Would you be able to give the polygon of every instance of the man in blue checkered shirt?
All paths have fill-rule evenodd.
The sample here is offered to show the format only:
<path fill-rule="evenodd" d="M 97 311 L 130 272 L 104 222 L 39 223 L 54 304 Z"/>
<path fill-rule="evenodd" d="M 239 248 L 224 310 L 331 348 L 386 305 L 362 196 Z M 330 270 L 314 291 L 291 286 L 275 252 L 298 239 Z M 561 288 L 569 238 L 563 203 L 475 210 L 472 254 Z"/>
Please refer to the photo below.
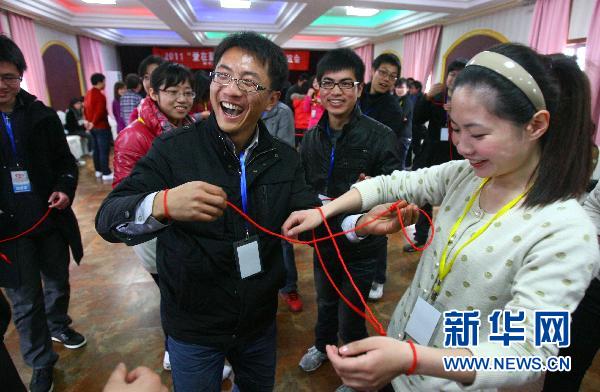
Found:
<path fill-rule="evenodd" d="M 127 90 L 120 98 L 120 105 L 121 117 L 125 122 L 129 121 L 130 116 L 133 111 L 138 105 L 142 98 L 139 93 L 142 87 L 141 81 L 138 75 L 132 73 L 127 75 L 125 81 Z"/>

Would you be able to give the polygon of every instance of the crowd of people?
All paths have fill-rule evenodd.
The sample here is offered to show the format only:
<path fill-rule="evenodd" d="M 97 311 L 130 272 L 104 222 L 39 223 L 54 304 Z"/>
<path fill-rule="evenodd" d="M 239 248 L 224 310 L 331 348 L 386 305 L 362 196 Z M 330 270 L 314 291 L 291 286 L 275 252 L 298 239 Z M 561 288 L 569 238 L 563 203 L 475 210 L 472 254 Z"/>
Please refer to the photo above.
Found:
<path fill-rule="evenodd" d="M 342 381 L 337 392 L 376 391 L 486 390 L 525 386 L 541 378 L 542 371 L 505 372 L 444 369 L 443 357 L 553 356 L 559 353 L 559 346 L 533 344 L 535 310 L 572 312 L 572 346 L 559 354 L 573 357 L 573 372 L 547 374 L 544 390 L 576 390 L 600 343 L 590 325 L 597 325 L 600 207 L 600 187 L 586 196 L 594 163 L 589 83 L 573 59 L 562 55 L 544 56 L 521 44 L 504 44 L 449 64 L 443 81 L 423 93 L 422 82 L 402 77 L 399 57 L 387 52 L 376 57 L 366 84 L 364 61 L 351 49 L 334 49 L 320 59 L 314 77 L 304 73 L 286 90 L 289 66 L 281 48 L 260 34 L 245 32 L 228 35 L 214 50 L 214 70 L 207 75 L 151 55 L 140 63 L 138 72 L 115 84 L 112 111 L 117 123 L 118 137 L 113 141 L 104 92 L 106 76 L 94 73 L 86 97 L 71 100 L 64 129 L 55 112 L 19 86 L 27 66 L 20 50 L 9 38 L 0 35 L 0 159 L 3 174 L 0 196 L 0 282 L 10 302 L 24 362 L 33 369 L 30 391 L 51 391 L 57 355 L 52 348 L 52 340 L 74 350 L 86 344 L 85 336 L 72 328 L 68 313 L 70 249 L 77 263 L 84 257 L 76 216 L 71 208 L 80 172 L 65 140 L 65 131 L 89 139 L 96 176 L 114 186 L 96 213 L 96 230 L 106 241 L 130 245 L 161 291 L 160 316 L 165 337 L 163 367 L 171 372 L 175 391 L 217 391 L 233 368 L 236 391 L 273 391 L 275 384 L 277 341 L 276 315 L 279 295 L 293 313 L 303 311 L 293 245 L 250 224 L 244 214 L 271 231 L 305 241 L 343 231 L 334 241 L 311 242 L 317 313 L 313 344 L 299 360 L 301 370 L 312 373 L 329 359 Z M 364 298 L 382 299 L 387 272 L 387 235 L 401 231 L 401 221 L 415 224 L 414 242 L 403 248 L 407 252 L 423 251 L 413 282 L 399 298 L 385 336 L 368 337 Z M 441 316 L 449 310 L 478 311 L 484 321 L 497 310 L 523 311 L 527 334 L 508 347 L 492 342 L 446 348 Z M 166 390 L 156 375 L 144 367 L 129 371 L 119 363 L 104 391 Z M 4 346 L 0 343 L 0 377 L 11 390 L 25 390 Z M 0 338 L 10 322 L 11 309 L 0 291 Z M 489 325 L 483 323 L 479 332 L 490 335 Z M 438 207 L 432 227 L 428 219 Z"/>

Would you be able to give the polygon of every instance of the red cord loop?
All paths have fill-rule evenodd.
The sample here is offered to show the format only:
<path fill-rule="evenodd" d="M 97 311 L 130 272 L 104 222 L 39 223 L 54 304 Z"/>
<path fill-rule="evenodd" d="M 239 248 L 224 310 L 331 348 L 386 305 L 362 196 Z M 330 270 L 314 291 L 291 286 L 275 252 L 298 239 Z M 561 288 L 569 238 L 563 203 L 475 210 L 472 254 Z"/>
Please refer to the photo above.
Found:
<path fill-rule="evenodd" d="M 171 219 L 168 208 L 167 201 L 167 197 L 168 191 L 171 189 L 167 188 L 165 190 L 164 188 L 163 201 L 163 206 L 165 218 L 168 220 L 172 220 Z"/>
<path fill-rule="evenodd" d="M 313 239 L 310 241 L 302 241 L 286 237 L 261 226 L 231 202 L 227 201 L 227 205 L 239 214 L 246 220 L 259 230 L 265 233 L 292 243 L 307 245 L 313 245 L 319 261 L 328 279 L 342 300 L 356 313 L 367 320 L 380 335 L 385 336 L 386 332 L 369 307 L 354 282 L 346 266 L 336 242 L 335 238 L 361 229 L 374 222 L 384 215 L 388 213 L 388 211 L 384 211 L 371 220 L 359 225 L 352 229 L 333 234 L 323 214 L 322 210 L 318 207 L 328 234 L 327 236 L 319 238 L 315 238 L 315 233 L 313 229 Z M 330 239 L 333 243 L 338 257 L 352 285 L 359 297 L 366 310 L 366 314 L 359 309 L 346 298 L 342 294 L 333 281 L 323 261 L 318 245 L 318 243 Z M 420 212 L 424 214 L 431 226 L 431 234 L 427 243 L 421 248 L 417 248 L 409 238 L 405 228 L 399 206 L 403 201 L 397 201 L 390 206 L 389 211 L 396 210 L 397 215 L 403 232 L 405 237 L 414 248 L 418 250 L 423 250 L 427 248 L 433 239 L 434 231 L 432 220 L 423 210 L 419 209 Z"/>
<path fill-rule="evenodd" d="M 52 208 L 48 208 L 48 209 L 44 215 L 31 227 L 23 232 L 14 236 L 3 239 L 0 239 L 0 243 L 3 243 L 11 241 L 19 238 L 24 236 L 28 234 L 34 230 L 46 220 L 52 210 Z M 8 264 L 12 264 L 10 260 L 4 253 L 0 252 L 0 258 L 6 262 Z"/>
<path fill-rule="evenodd" d="M 410 368 L 406 371 L 406 375 L 410 375 L 414 373 L 416 369 L 417 365 L 417 354 L 415 345 L 413 341 L 409 339 L 407 342 L 409 344 L 413 354 L 412 363 Z"/>

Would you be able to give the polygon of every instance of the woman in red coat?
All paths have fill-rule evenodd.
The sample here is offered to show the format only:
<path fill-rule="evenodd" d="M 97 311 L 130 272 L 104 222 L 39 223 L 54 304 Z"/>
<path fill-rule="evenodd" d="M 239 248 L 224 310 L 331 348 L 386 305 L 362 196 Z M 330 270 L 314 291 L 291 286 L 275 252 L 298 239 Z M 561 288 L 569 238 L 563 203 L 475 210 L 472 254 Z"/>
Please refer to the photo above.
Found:
<path fill-rule="evenodd" d="M 189 116 L 189 112 L 192 107 L 195 95 L 192 76 L 189 69 L 181 65 L 169 62 L 161 65 L 152 72 L 150 89 L 147 97 L 139 104 L 138 118 L 123 130 L 118 136 L 115 142 L 114 161 L 114 174 L 113 187 L 117 186 L 119 182 L 129 175 L 138 160 L 146 154 L 150 148 L 154 139 L 161 133 L 194 122 L 193 118 Z"/>

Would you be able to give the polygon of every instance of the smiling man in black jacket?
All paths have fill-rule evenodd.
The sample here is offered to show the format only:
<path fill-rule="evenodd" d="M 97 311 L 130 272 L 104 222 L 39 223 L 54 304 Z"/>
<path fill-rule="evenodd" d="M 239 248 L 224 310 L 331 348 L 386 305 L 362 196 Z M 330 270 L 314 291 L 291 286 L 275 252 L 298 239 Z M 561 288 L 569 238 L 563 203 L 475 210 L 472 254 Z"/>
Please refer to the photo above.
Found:
<path fill-rule="evenodd" d="M 160 279 L 162 324 L 167 335 L 174 385 L 177 391 L 219 391 L 224 358 L 228 359 L 235 371 L 236 383 L 242 391 L 271 391 L 274 385 L 276 336 L 275 325 L 279 288 L 283 286 L 285 276 L 280 239 L 259 231 L 226 205 L 226 201 L 233 203 L 267 229 L 278 232 L 289 213 L 296 209 L 321 205 L 306 183 L 300 159 L 293 148 L 271 137 L 260 119 L 261 114 L 275 104 L 287 75 L 287 61 L 281 49 L 266 38 L 254 33 L 238 33 L 225 38 L 214 52 L 215 70 L 211 75 L 210 97 L 214 113 L 205 121 L 159 136 L 146 156 L 140 160 L 130 175 L 105 200 L 97 214 L 96 229 L 107 241 L 137 244 L 157 235 L 157 266 Z"/>
<path fill-rule="evenodd" d="M 329 52 L 320 60 L 317 69 L 317 79 L 321 88 L 321 101 L 326 110 L 317 126 L 308 131 L 303 139 L 301 153 L 309 184 L 325 199 L 335 198 L 346 192 L 352 184 L 364 177 L 390 173 L 402 167 L 396 147 L 394 134 L 388 127 L 363 114 L 356 103 L 363 89 L 364 65 L 361 59 L 350 49 L 337 49 Z M 337 344 L 340 338 L 345 344 L 368 336 L 364 320 L 342 301 L 327 279 L 327 275 L 315 254 L 314 259 L 314 271 L 318 310 L 315 332 L 315 343 L 302 358 L 299 365 L 306 372 L 314 371 L 326 360 L 325 347 L 329 344 Z M 369 292 L 375 271 L 377 256 L 386 250 L 387 242 L 385 236 L 373 236 L 354 244 L 343 237 L 336 239 L 351 275 L 364 298 Z M 319 248 L 330 276 L 343 293 L 360 311 L 364 308 L 339 262 L 333 244 L 329 241 L 320 244 Z M 346 390 L 343 385 L 340 390 Z"/>
<path fill-rule="evenodd" d="M 0 251 L 8 258 L 0 260 L 0 287 L 4 287 L 13 307 L 13 319 L 19 334 L 21 350 L 25 363 L 34 369 L 29 389 L 34 392 L 51 390 L 53 383 L 53 367 L 59 357 L 52 348 L 52 339 L 72 349 L 82 347 L 87 342 L 84 337 L 69 327 L 71 320 L 68 314 L 70 294 L 69 278 L 70 248 L 77 263 L 81 260 L 83 253 L 79 228 L 71 206 L 77 186 L 78 170 L 75 160 L 69 150 L 62 125 L 56 113 L 20 87 L 26 64 L 22 52 L 7 36 L 0 35 L 0 174 L 0 239 L 12 237 L 24 232 L 41 219 L 48 209 L 52 209 L 46 220 L 25 236 L 0 244 Z"/>

